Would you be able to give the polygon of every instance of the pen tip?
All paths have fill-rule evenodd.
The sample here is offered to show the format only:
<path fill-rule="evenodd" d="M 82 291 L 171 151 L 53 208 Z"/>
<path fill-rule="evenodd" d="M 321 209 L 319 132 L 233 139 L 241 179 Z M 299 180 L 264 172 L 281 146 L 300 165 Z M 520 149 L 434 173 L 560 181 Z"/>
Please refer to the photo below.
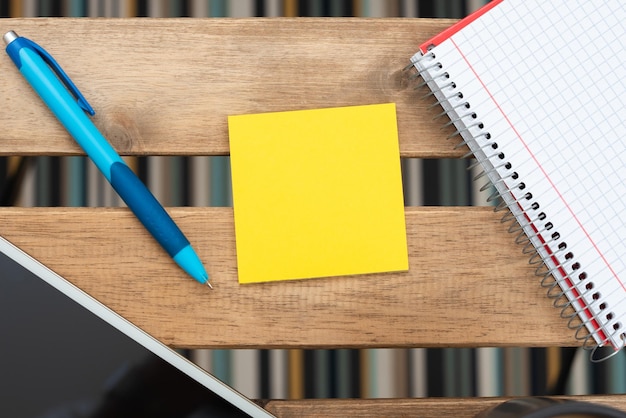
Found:
<path fill-rule="evenodd" d="M 207 280 L 206 283 L 208 287 L 212 290 L 213 290 L 213 286 L 211 284 L 209 280 Z"/>

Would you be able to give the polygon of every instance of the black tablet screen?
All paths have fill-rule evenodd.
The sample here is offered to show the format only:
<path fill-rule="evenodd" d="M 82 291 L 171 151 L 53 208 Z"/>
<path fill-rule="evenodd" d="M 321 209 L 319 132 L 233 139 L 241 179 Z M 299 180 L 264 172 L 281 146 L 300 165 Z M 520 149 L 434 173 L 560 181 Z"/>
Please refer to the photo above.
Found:
<path fill-rule="evenodd" d="M 249 416 L 182 372 L 36 276 L 16 262 L 0 252 L 0 417 L 24 418 L 127 417 L 179 417 L 188 418 Z"/>

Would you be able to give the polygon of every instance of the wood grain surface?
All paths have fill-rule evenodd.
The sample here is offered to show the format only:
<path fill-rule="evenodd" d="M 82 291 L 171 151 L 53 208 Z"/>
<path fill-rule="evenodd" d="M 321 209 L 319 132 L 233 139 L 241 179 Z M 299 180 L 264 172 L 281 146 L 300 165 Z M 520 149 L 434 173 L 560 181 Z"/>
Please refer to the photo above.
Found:
<path fill-rule="evenodd" d="M 211 291 L 193 281 L 178 268 L 126 208 L 0 208 L 0 235 L 166 344 L 177 347 L 254 348 L 553 346 L 580 345 L 545 295 L 519 247 L 490 208 L 406 207 L 410 270 L 405 272 L 244 285 L 238 285 L 232 208 L 167 208 L 206 264 L 215 289 Z M 439 159 L 464 155 L 444 139 L 452 130 L 440 130 L 430 101 L 419 100 L 425 90 L 414 90 L 413 71 L 402 71 L 420 43 L 454 22 L 442 19 L 89 19 L 0 19 L 0 34 L 12 29 L 40 44 L 56 58 L 96 110 L 94 122 L 122 155 L 228 155 L 227 115 L 396 102 L 401 156 Z M 19 74 L 6 54 L 0 54 L 0 155 L 77 155 L 82 153 Z M 400 416 L 444 416 L 469 417 L 500 402 L 503 398 L 473 399 L 320 400 L 270 401 L 265 407 L 279 417 Z M 582 399 L 626 409 L 624 397 L 592 396 Z"/>
<path fill-rule="evenodd" d="M 500 346 L 572 346 L 578 343 L 545 294 L 521 250 L 490 208 L 468 207 L 435 208 L 409 207 L 406 212 L 410 270 L 406 272 L 339 277 L 245 285 L 238 285 L 232 208 L 169 208 L 170 212 L 206 264 L 215 289 L 211 291 L 187 277 L 126 208 L 4 208 L 0 210 L 0 234 L 49 267 L 162 341 L 179 347 L 365 347 Z"/>
<path fill-rule="evenodd" d="M 419 99 L 427 92 L 413 90 L 417 82 L 408 80 L 413 71 L 402 71 L 421 42 L 451 24 L 451 19 L 318 19 L 314 18 L 192 19 L 0 19 L 0 33 L 12 30 L 39 43 L 53 55 L 96 110 L 94 122 L 120 153 L 126 155 L 207 155 L 228 153 L 227 115 L 396 102 L 401 155 L 409 157 L 458 157 L 463 152 L 453 148 L 438 127 L 432 120 L 435 110 L 425 110 L 432 102 Z M 0 54 L 0 155 L 29 154 L 67 155 L 81 153 L 79 149 L 17 71 L 7 54 Z"/>
<path fill-rule="evenodd" d="M 441 417 L 474 418 L 480 413 L 511 399 L 496 397 L 492 398 L 435 398 L 413 399 L 341 399 L 327 400 L 317 399 L 306 400 L 270 401 L 265 408 L 280 418 L 296 417 L 301 418 L 327 418 L 352 416 L 364 418 L 393 417 L 404 417 L 437 418 Z M 626 398 L 622 395 L 594 396 L 582 396 L 558 397 L 572 400 L 593 403 L 626 411 Z"/>

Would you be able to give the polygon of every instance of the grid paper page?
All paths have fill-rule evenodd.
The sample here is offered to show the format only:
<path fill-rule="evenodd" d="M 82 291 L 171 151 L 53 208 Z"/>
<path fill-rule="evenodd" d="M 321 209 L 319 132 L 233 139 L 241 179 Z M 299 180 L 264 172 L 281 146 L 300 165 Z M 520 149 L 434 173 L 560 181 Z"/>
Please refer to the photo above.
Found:
<path fill-rule="evenodd" d="M 539 1 L 535 0 L 504 0 L 503 2 L 431 50 L 467 101 L 485 129 L 474 127 L 467 131 L 475 140 L 473 151 L 483 154 L 488 169 L 494 168 L 501 185 L 508 187 L 534 228 L 549 245 L 551 254 L 543 253 L 551 265 L 562 265 L 558 273 L 567 279 L 566 288 L 576 286 L 568 294 L 583 313 L 581 317 L 599 344 L 623 345 L 620 337 L 626 330 L 626 223 L 622 217 L 626 212 L 626 166 L 623 161 L 626 151 L 626 142 L 621 138 L 626 129 L 626 115 L 624 101 L 626 97 L 626 42 L 626 9 L 620 1 L 574 0 Z M 446 81 L 432 74 L 441 91 L 438 98 L 444 101 Z M 491 142 L 497 142 L 498 151 L 485 152 Z M 451 118 L 463 118 L 464 114 L 454 109 Z M 513 170 L 520 176 L 516 181 L 510 177 Z M 482 134 L 485 130 L 491 134 L 490 141 Z M 471 122 L 462 119 L 464 126 L 471 126 Z M 533 199 L 523 198 L 530 191 Z M 447 110 L 455 106 L 453 99 Z M 509 162 L 513 169 L 504 168 Z"/>

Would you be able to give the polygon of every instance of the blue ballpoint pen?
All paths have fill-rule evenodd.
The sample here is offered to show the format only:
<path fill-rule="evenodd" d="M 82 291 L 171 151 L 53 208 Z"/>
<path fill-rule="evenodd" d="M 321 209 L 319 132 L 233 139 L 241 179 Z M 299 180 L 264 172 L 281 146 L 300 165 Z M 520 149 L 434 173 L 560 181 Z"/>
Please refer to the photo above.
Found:
<path fill-rule="evenodd" d="M 70 134 L 78 143 L 141 222 L 180 267 L 196 280 L 212 288 L 204 266 L 186 238 L 165 210 L 142 182 L 136 176 L 97 129 L 85 112 L 93 116 L 95 112 L 52 56 L 41 47 L 29 39 L 18 36 L 14 31 L 9 31 L 2 37 L 7 45 L 6 51 L 24 77 Z"/>

